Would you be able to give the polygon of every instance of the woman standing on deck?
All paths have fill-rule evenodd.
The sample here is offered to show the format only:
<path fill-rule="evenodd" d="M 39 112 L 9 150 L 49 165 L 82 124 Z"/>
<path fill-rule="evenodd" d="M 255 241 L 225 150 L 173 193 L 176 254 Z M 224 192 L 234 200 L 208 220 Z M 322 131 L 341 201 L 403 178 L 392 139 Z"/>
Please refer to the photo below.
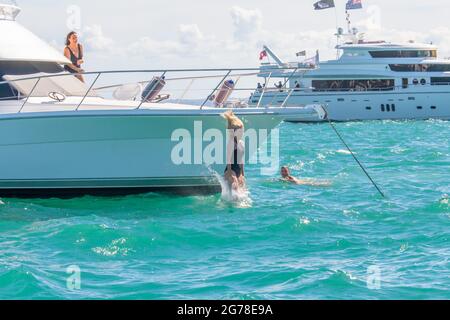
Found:
<path fill-rule="evenodd" d="M 84 62 L 83 58 L 83 54 L 84 50 L 82 45 L 78 41 L 78 34 L 72 30 L 66 37 L 66 46 L 64 49 L 64 53 L 65 57 L 71 61 L 71 64 L 65 65 L 65 70 L 71 73 L 81 73 L 85 71 L 80 67 Z M 80 81 L 84 82 L 83 76 L 78 74 L 76 76 Z"/>

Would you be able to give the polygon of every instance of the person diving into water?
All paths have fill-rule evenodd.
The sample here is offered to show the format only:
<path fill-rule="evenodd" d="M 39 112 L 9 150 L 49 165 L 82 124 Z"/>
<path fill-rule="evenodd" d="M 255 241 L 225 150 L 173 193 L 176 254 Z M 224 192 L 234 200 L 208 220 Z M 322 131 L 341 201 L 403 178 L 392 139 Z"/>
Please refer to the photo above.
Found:
<path fill-rule="evenodd" d="M 289 182 L 298 185 L 306 185 L 311 186 L 326 187 L 331 186 L 331 182 L 327 181 L 318 181 L 307 179 L 299 179 L 295 177 L 292 176 L 288 167 L 284 165 L 281 169 L 281 176 L 283 181 Z"/>
<path fill-rule="evenodd" d="M 227 111 L 222 115 L 227 121 L 227 131 L 229 137 L 227 147 L 227 164 L 224 173 L 224 178 L 231 190 L 237 191 L 246 189 L 244 166 L 244 162 L 245 146 L 243 141 L 242 141 L 244 133 L 244 123 L 231 111 Z"/>

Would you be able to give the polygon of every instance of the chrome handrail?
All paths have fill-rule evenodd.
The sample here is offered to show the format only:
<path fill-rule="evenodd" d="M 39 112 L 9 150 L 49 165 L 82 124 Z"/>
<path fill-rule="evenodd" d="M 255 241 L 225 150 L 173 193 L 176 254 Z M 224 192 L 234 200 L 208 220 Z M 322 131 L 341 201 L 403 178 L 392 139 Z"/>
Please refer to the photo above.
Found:
<path fill-rule="evenodd" d="M 169 81 L 173 81 L 190 80 L 209 79 L 213 79 L 218 78 L 223 76 L 223 74 L 219 74 L 217 75 L 199 76 L 189 77 L 185 77 L 167 78 L 164 80 Z M 130 83 L 121 83 L 119 84 L 111 85 L 93 88 L 93 90 L 102 90 L 116 88 L 121 86 L 125 84 L 132 84 Z M 233 74 L 233 76 L 241 77 L 246 76 L 254 76 L 262 74 L 259 72 L 255 72 L 253 73 L 247 73 Z M 137 83 L 143 85 L 148 83 L 151 81 L 140 81 L 138 82 L 134 82 L 132 83 Z"/>
<path fill-rule="evenodd" d="M 201 106 L 200 109 L 202 109 L 206 103 L 210 100 L 214 93 L 215 92 L 219 89 L 220 86 L 226 79 L 230 74 L 232 71 L 233 70 L 228 70 L 227 74 L 225 75 L 217 85 L 215 88 L 208 96 L 204 101 Z"/>
<path fill-rule="evenodd" d="M 102 75 L 115 74 L 138 74 L 149 73 L 166 75 L 172 73 L 171 77 L 166 78 L 166 82 L 182 80 L 211 79 L 220 78 L 220 81 L 201 104 L 200 109 L 204 107 L 223 82 L 229 77 L 237 77 L 254 76 L 263 77 L 265 82 L 264 88 L 234 88 L 233 91 L 239 92 L 250 91 L 255 99 L 258 99 L 257 107 L 260 107 L 265 96 L 272 101 L 265 106 L 271 106 L 279 95 L 283 97 L 283 105 L 287 105 L 286 95 L 291 96 L 298 92 L 317 92 L 335 94 L 339 93 L 344 94 L 350 92 L 363 94 L 369 92 L 391 92 L 400 89 L 405 89 L 404 85 L 393 86 L 382 88 L 373 88 L 361 90 L 355 90 L 355 88 L 346 88 L 324 89 L 311 87 L 293 88 L 291 80 L 297 75 L 302 75 L 302 69 L 295 67 L 285 67 L 274 70 L 263 70 L 260 68 L 214 68 L 192 69 L 150 69 L 128 70 L 112 70 L 83 72 L 74 74 L 70 73 L 64 73 L 36 75 L 9 80 L 0 81 L 0 85 L 29 80 L 29 81 L 36 80 L 30 92 L 24 95 L 20 92 L 14 97 L 23 102 L 20 108 L 19 112 L 21 112 L 29 101 L 36 89 L 42 79 L 75 76 L 82 76 L 93 75 L 94 79 L 85 92 L 73 94 L 73 96 L 81 97 L 80 102 L 76 104 L 76 112 L 82 106 L 86 99 L 93 90 L 101 90 L 114 88 L 122 86 L 124 84 L 116 84 L 112 86 L 94 87 Z M 283 88 L 269 87 L 269 83 L 275 73 L 281 70 L 286 70 L 286 78 L 282 87 Z M 429 82 L 425 84 L 408 84 L 408 88 L 424 89 L 432 86 L 434 87 L 438 84 Z M 139 97 L 140 101 L 137 104 L 139 109 L 145 102 L 145 97 Z M 193 76 L 173 75 L 175 73 L 194 73 Z M 196 88 L 195 90 L 211 90 L 211 88 L 205 89 L 200 89 Z M 148 83 L 148 81 L 134 82 L 135 83 Z M 211 74 L 194 74 L 202 72 Z M 189 90 L 192 83 L 187 86 Z M 187 91 L 184 90 L 182 98 Z"/>
<path fill-rule="evenodd" d="M 286 87 L 289 82 L 295 74 L 297 72 L 298 68 L 296 68 L 289 76 L 285 81 L 281 87 L 282 88 L 277 88 L 281 90 L 284 88 L 288 88 Z M 278 91 L 278 93 L 274 95 L 272 99 L 268 105 L 268 106 L 272 105 L 272 104 L 277 97 L 278 97 L 279 93 Z M 289 96 L 291 95 L 290 93 Z"/>
<path fill-rule="evenodd" d="M 5 81 L 0 81 L 0 84 L 4 84 L 14 82 L 37 79 L 40 78 L 50 78 L 70 76 L 71 75 L 76 76 L 91 75 L 95 75 L 99 73 L 103 74 L 107 74 L 144 73 L 161 73 L 165 72 L 168 73 L 191 72 L 226 72 L 231 70 L 231 72 L 240 71 L 255 71 L 255 73 L 249 75 L 260 75 L 268 72 L 263 72 L 258 68 L 209 68 L 211 69 L 205 68 L 203 69 L 144 69 L 116 70 L 92 71 L 77 73 L 66 73 L 48 74 L 39 76 L 25 77 L 18 79 L 11 80 Z M 293 70 L 296 68 L 290 68 L 289 67 L 276 69 L 279 70 Z M 189 79 L 192 77 L 187 77 L 184 79 Z"/>
<path fill-rule="evenodd" d="M 77 106 L 75 110 L 76 111 L 78 111 L 79 107 L 81 106 L 85 99 L 88 95 L 92 89 L 94 85 L 98 79 L 101 75 L 103 73 L 99 72 L 96 77 L 95 79 L 90 86 L 86 93 L 83 97 L 79 104 Z"/>
<path fill-rule="evenodd" d="M 164 76 L 168 73 L 217 73 L 212 75 L 208 74 L 204 75 L 184 76 L 167 78 L 166 81 L 206 79 L 212 79 L 221 77 L 220 81 L 214 89 L 203 102 L 200 109 L 204 107 L 213 94 L 217 91 L 221 84 L 229 77 L 238 77 L 238 79 L 245 76 L 264 76 L 266 73 L 257 68 L 205 68 L 201 69 L 161 69 L 121 70 L 91 71 L 87 72 L 73 73 L 60 72 L 62 73 L 25 76 L 14 79 L 0 81 L 0 85 L 5 84 L 11 85 L 16 82 L 30 81 L 36 80 L 30 92 L 26 94 L 19 92 L 17 98 L 19 101 L 24 100 L 18 112 L 21 112 L 29 101 L 42 79 L 46 79 L 73 76 L 82 76 L 95 75 L 94 79 L 82 96 L 80 101 L 76 106 L 75 111 L 78 111 L 89 95 L 94 90 L 100 90 L 114 88 L 122 86 L 124 84 L 118 84 L 111 86 L 105 86 L 97 88 L 94 87 L 101 75 L 110 74 L 125 74 L 160 73 Z M 233 91 L 241 92 L 246 91 L 254 92 L 257 88 L 234 88 Z M 145 97 L 141 97 L 138 109 L 142 106 L 145 101 Z M 279 69 L 290 70 L 295 70 L 295 68 L 286 68 Z M 137 83 L 147 83 L 151 81 L 141 81 Z M 221 72 L 226 72 L 226 74 L 217 74 Z M 201 90 L 208 90 L 206 89 L 198 89 Z"/>
<path fill-rule="evenodd" d="M 41 79 L 40 77 L 38 80 L 37 78 L 37 80 L 29 94 L 27 96 L 20 109 L 19 109 L 18 113 L 22 113 L 21 112 L 28 101 L 30 96 L 31 96 Z"/>
<path fill-rule="evenodd" d="M 267 86 L 271 78 L 272 74 L 271 72 L 267 78 L 265 78 L 265 83 L 263 89 L 262 87 L 262 91 L 256 107 L 259 108 L 262 101 L 262 100 L 267 88 Z"/>

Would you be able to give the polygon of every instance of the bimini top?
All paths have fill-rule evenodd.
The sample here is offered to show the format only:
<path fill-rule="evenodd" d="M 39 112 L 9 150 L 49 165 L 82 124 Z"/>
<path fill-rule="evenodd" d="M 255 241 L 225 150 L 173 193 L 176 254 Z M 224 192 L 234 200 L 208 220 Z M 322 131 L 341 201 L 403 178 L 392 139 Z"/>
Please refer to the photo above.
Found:
<path fill-rule="evenodd" d="M 13 5 L 0 4 L 0 61 L 28 61 L 53 62 L 62 64 L 66 64 L 70 63 L 61 52 L 60 53 L 28 30 L 15 21 L 16 16 L 20 13 L 20 8 Z"/>

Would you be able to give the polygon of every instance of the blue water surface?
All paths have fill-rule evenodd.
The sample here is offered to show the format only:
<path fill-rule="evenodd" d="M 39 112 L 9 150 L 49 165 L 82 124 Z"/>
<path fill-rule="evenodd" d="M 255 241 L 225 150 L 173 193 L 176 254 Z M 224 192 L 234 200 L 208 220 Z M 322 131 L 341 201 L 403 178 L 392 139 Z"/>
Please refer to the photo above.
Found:
<path fill-rule="evenodd" d="M 284 124 L 280 126 L 282 163 L 291 167 L 292 173 L 299 177 L 329 180 L 334 184 L 330 187 L 295 186 L 280 182 L 276 176 L 262 176 L 258 166 L 248 166 L 247 172 L 251 203 L 243 206 L 224 201 L 220 195 L 184 197 L 158 194 L 105 198 L 88 196 L 69 200 L 51 199 L 2 199 L 0 206 L 0 299 L 308 299 L 413 299 L 450 298 L 450 147 L 450 121 L 385 121 L 342 123 L 335 125 L 388 197 L 381 198 L 327 124 Z M 67 283 L 69 266 L 79 266 L 81 286 L 78 290 Z"/>

